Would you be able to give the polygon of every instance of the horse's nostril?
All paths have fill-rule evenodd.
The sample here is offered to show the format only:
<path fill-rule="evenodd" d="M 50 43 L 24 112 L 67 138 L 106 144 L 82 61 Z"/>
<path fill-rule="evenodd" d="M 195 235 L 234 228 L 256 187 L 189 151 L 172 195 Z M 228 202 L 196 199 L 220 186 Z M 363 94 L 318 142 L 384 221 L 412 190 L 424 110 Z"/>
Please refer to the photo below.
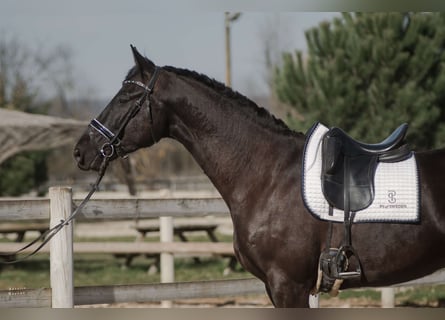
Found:
<path fill-rule="evenodd" d="M 81 153 L 79 149 L 77 148 L 75 148 L 73 152 L 73 155 L 76 161 L 79 161 L 81 157 Z"/>

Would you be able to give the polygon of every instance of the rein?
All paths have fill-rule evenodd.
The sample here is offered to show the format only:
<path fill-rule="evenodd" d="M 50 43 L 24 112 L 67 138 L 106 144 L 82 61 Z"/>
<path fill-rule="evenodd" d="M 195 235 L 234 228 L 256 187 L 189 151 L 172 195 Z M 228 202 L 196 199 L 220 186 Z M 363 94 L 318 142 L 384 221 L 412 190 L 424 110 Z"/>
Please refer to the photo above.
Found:
<path fill-rule="evenodd" d="M 151 79 L 147 85 L 139 81 L 133 80 L 125 80 L 122 84 L 134 84 L 144 89 L 143 95 L 137 100 L 135 104 L 126 114 L 117 132 L 115 134 L 99 121 L 95 118 L 90 122 L 89 126 L 94 129 L 105 138 L 109 140 L 99 149 L 103 159 L 98 173 L 98 177 L 87 195 L 66 220 L 62 220 L 56 225 L 48 230 L 28 244 L 14 252 L 8 253 L 0 252 L 0 257 L 8 257 L 16 255 L 35 244 L 42 239 L 42 242 L 35 250 L 21 258 L 5 261 L 0 261 L 0 264 L 12 264 L 23 261 L 28 258 L 34 255 L 52 239 L 62 228 L 70 223 L 82 209 L 90 199 L 94 192 L 98 190 L 101 181 L 111 159 L 115 155 L 125 158 L 129 155 L 122 153 L 121 146 L 121 141 L 119 137 L 129 122 L 139 111 L 146 101 L 149 115 L 151 132 L 154 142 L 156 141 L 153 130 L 153 120 L 150 97 L 152 93 L 156 81 L 159 74 L 160 67 L 156 66 Z"/>
<path fill-rule="evenodd" d="M 14 256 L 18 254 L 28 248 L 32 246 L 39 241 L 42 240 L 42 243 L 34 250 L 28 254 L 23 257 L 12 260 L 4 261 L 0 261 L 1 264 L 12 264 L 23 261 L 28 258 L 34 255 L 50 241 L 62 228 L 70 223 L 83 208 L 90 199 L 94 192 L 98 190 L 99 185 L 104 175 L 109 162 L 109 158 L 104 157 L 99 172 L 98 176 L 95 182 L 91 187 L 90 191 L 81 203 L 76 208 L 66 220 L 61 220 L 58 224 L 53 227 L 49 229 L 31 242 L 19 249 L 14 252 L 8 253 L 1 252 L 0 257 L 5 257 Z"/>

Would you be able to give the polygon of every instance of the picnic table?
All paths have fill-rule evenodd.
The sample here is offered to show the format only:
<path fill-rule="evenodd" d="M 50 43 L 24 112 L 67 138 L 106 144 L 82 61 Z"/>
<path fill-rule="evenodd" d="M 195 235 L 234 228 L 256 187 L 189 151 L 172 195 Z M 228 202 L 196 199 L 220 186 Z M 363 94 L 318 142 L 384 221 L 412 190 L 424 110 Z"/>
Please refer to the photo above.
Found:
<path fill-rule="evenodd" d="M 205 232 L 210 240 L 213 242 L 219 242 L 218 238 L 216 237 L 215 232 L 218 226 L 219 225 L 211 223 L 209 224 L 197 224 L 175 225 L 173 227 L 173 234 L 179 238 L 183 242 L 189 242 L 189 239 L 186 234 L 190 235 L 191 234 L 199 232 Z M 140 234 L 135 241 L 142 241 L 148 234 L 157 232 L 161 231 L 159 225 L 137 225 L 133 228 Z M 144 256 L 151 258 L 155 258 L 155 262 L 153 264 L 150 268 L 151 272 L 157 272 L 160 259 L 160 254 L 147 254 Z M 129 267 L 133 259 L 140 254 L 116 254 L 115 257 L 125 257 L 125 267 Z M 231 271 L 235 270 L 237 262 L 235 256 L 231 255 L 221 255 L 224 257 L 230 257 L 228 267 Z M 199 257 L 193 257 L 195 263 L 200 263 Z"/>
<path fill-rule="evenodd" d="M 31 231 L 36 231 L 42 234 L 49 229 L 49 223 L 0 223 L 0 234 L 6 235 L 9 234 L 16 234 L 17 236 L 14 242 L 23 242 L 26 232 Z"/>
<path fill-rule="evenodd" d="M 200 232 L 205 231 L 212 242 L 219 242 L 215 234 L 215 231 L 218 226 L 217 224 L 188 224 L 186 225 L 175 225 L 173 228 L 173 233 L 180 238 L 181 241 L 185 242 L 189 241 L 185 234 L 188 233 Z M 135 226 L 136 231 L 138 231 L 140 235 L 139 239 L 143 239 L 148 233 L 159 232 L 160 230 L 159 225 L 154 225 L 150 226 Z"/>
<path fill-rule="evenodd" d="M 0 223 L 0 234 L 3 234 L 5 236 L 9 234 L 16 234 L 16 237 L 14 241 L 18 243 L 23 241 L 25 237 L 26 232 L 31 231 L 38 231 L 41 235 L 46 232 L 49 228 L 49 223 Z M 1 258 L 7 261 L 11 261 L 15 259 L 16 255 L 11 253 L 10 255 L 5 255 Z"/>

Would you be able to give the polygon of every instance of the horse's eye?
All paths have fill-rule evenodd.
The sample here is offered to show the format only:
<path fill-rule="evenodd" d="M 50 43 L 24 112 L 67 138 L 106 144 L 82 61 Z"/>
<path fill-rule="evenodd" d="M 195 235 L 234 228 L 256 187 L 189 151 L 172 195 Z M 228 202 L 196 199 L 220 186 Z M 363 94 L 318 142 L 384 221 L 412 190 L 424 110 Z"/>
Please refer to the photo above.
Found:
<path fill-rule="evenodd" d="M 130 95 L 127 93 L 119 97 L 119 103 L 125 103 L 129 101 L 130 99 Z"/>
<path fill-rule="evenodd" d="M 130 93 L 126 93 L 119 97 L 119 102 L 121 103 L 125 103 L 134 99 L 135 99 L 141 95 L 140 93 L 136 92 L 131 94 Z"/>

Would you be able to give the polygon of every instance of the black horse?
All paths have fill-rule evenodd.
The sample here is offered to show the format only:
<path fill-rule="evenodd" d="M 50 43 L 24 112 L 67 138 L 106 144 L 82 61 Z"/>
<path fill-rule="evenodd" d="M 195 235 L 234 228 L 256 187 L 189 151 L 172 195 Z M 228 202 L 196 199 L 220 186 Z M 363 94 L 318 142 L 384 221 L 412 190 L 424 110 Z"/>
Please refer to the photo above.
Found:
<path fill-rule="evenodd" d="M 307 307 L 309 294 L 316 284 L 320 251 L 324 249 L 329 225 L 313 217 L 305 208 L 301 193 L 301 167 L 305 135 L 291 130 L 283 123 L 245 97 L 220 83 L 198 73 L 168 66 L 159 68 L 132 48 L 136 65 L 129 72 L 120 90 L 100 115 L 90 125 L 75 146 L 74 155 L 79 167 L 84 170 L 99 170 L 104 159 L 112 160 L 141 148 L 150 146 L 165 137 L 177 140 L 187 148 L 218 190 L 229 208 L 234 227 L 234 247 L 237 258 L 244 268 L 263 281 L 271 301 L 277 307 Z M 386 286 L 421 277 L 445 266 L 445 250 L 440 249 L 445 243 L 445 187 L 445 149 L 415 153 L 421 182 L 421 222 L 417 224 L 390 224 L 372 223 L 354 224 L 352 230 L 353 242 L 362 264 L 361 278 L 345 280 L 342 289 L 366 286 Z M 334 223 L 332 243 L 337 244 L 343 240 L 343 226 Z"/>

